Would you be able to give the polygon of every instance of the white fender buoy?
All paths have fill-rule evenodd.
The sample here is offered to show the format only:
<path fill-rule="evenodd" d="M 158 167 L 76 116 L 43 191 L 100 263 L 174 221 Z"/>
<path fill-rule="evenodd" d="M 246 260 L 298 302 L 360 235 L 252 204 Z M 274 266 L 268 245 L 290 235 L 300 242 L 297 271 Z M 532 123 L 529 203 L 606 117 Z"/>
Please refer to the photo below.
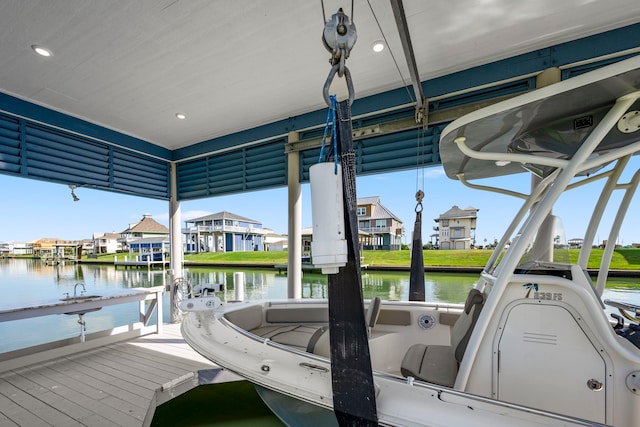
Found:
<path fill-rule="evenodd" d="M 341 165 L 337 165 L 337 174 L 334 163 L 317 163 L 309 168 L 312 205 L 312 222 L 313 222 L 311 247 L 312 251 L 312 261 L 315 266 L 321 268 L 323 274 L 337 274 L 339 268 L 345 266 L 347 261 L 347 245 L 345 232 Z"/>

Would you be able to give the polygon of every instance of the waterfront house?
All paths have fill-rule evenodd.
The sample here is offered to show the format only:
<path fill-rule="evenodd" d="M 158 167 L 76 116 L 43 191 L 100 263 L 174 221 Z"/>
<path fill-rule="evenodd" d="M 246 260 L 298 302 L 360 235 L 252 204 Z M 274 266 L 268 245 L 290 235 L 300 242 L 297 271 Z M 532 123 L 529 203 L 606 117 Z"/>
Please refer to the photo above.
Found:
<path fill-rule="evenodd" d="M 447 250 L 450 249 L 472 249 L 475 245 L 475 235 L 477 215 L 478 209 L 471 207 L 462 209 L 454 205 L 454 206 L 434 220 L 438 225 L 435 229 L 438 233 L 439 248 Z"/>
<path fill-rule="evenodd" d="M 122 246 L 123 250 L 129 250 L 129 244 L 135 240 L 149 238 L 157 238 L 161 240 L 165 238 L 169 238 L 169 229 L 165 226 L 159 223 L 153 219 L 151 214 L 144 214 L 142 220 L 136 223 L 130 224 L 128 228 L 121 233 L 122 237 L 118 240 Z"/>
<path fill-rule="evenodd" d="M 228 212 L 223 211 L 217 213 L 185 221 L 185 227 L 182 231 L 185 239 L 185 253 L 216 252 L 235 252 L 258 251 L 264 250 L 264 237 L 273 231 L 263 227 L 261 222 Z"/>
<path fill-rule="evenodd" d="M 5 255 L 33 255 L 33 247 L 31 243 L 14 241 L 8 242 L 0 243 L 0 254 Z"/>
<path fill-rule="evenodd" d="M 264 235 L 264 251 L 286 251 L 288 248 L 288 240 L 286 235 L 282 235 L 274 232 L 273 230 L 265 228 L 267 234 Z"/>
<path fill-rule="evenodd" d="M 371 197 L 363 197 L 357 199 L 357 213 L 361 247 L 366 250 L 397 250 L 401 249 L 401 241 L 403 233 L 403 222 L 381 203 L 379 195 Z"/>
<path fill-rule="evenodd" d="M 379 195 L 378 196 L 357 198 L 357 208 L 359 244 L 361 250 L 397 250 L 401 249 L 401 240 L 403 233 L 403 222 L 381 203 Z M 302 250 L 303 258 L 312 256 L 311 251 L 311 243 L 313 239 L 313 228 L 309 227 L 302 230 Z"/>
<path fill-rule="evenodd" d="M 62 238 L 41 238 L 31 243 L 34 255 L 49 259 L 76 259 L 78 255 L 78 250 L 81 246 L 81 242 L 77 241 L 61 239 Z"/>
<path fill-rule="evenodd" d="M 123 244 L 122 240 L 124 236 L 120 233 L 111 232 L 103 233 L 97 232 L 93 234 L 93 243 L 94 253 L 98 254 L 111 253 L 115 253 L 123 251 Z"/>
<path fill-rule="evenodd" d="M 170 238 L 167 236 L 159 236 L 155 237 L 149 237 L 133 240 L 129 242 L 129 259 L 134 260 L 134 253 L 138 253 L 138 261 L 160 261 L 164 262 L 168 257 L 170 252 Z"/>

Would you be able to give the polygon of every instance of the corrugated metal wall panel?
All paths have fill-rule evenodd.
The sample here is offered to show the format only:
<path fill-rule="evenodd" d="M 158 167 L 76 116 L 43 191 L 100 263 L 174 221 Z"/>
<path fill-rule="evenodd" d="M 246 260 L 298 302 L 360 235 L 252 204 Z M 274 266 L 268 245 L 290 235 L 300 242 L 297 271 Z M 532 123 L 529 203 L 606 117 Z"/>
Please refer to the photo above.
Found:
<path fill-rule="evenodd" d="M 432 124 L 425 132 L 419 129 L 413 129 L 365 139 L 354 141 L 354 150 L 356 154 L 356 165 L 357 173 L 364 175 L 427 166 L 432 166 L 440 163 L 438 148 L 440 133 L 447 123 Z M 316 148 L 300 152 L 301 182 L 309 182 L 308 168 L 319 161 L 320 148 Z"/>
<path fill-rule="evenodd" d="M 169 199 L 169 177 L 170 165 L 166 160 L 158 159 L 76 134 L 15 117 L 0 114 L 0 172 L 12 175 L 49 181 L 67 185 L 76 185 L 136 194 L 140 196 Z"/>
<path fill-rule="evenodd" d="M 265 188 L 269 188 L 286 185 L 287 177 L 286 154 L 284 153 L 285 141 L 281 139 L 268 144 L 252 147 L 245 149 L 245 175 L 246 179 L 245 184 L 247 190 Z"/>
<path fill-rule="evenodd" d="M 432 111 L 448 109 L 476 102 L 488 100 L 501 97 L 508 95 L 512 95 L 522 93 L 536 88 L 536 81 L 535 77 L 530 77 L 525 79 L 517 80 L 502 84 L 478 90 L 466 92 L 460 95 L 452 96 L 442 99 L 429 102 L 429 110 Z"/>
<path fill-rule="evenodd" d="M 97 186 L 107 186 L 108 182 L 105 178 L 104 173 L 91 171 L 87 168 L 78 168 L 76 162 L 65 163 L 51 157 L 42 159 L 30 158 L 27 165 L 28 176 L 47 180 L 62 181 L 68 184 L 80 185 L 85 184 L 89 184 Z"/>
<path fill-rule="evenodd" d="M 112 182 L 113 188 L 141 193 L 160 198 L 166 199 L 170 198 L 169 182 L 170 168 L 169 163 L 149 157 L 145 157 L 136 153 L 132 153 L 118 148 L 112 148 L 112 155 L 113 170 L 112 175 Z"/>
<path fill-rule="evenodd" d="M 24 136 L 26 152 L 26 176 L 77 185 L 88 184 L 105 187 L 108 183 L 109 164 L 108 159 L 108 147 L 104 144 L 99 144 L 65 132 L 30 123 L 26 123 L 25 127 Z"/>
<path fill-rule="evenodd" d="M 180 200 L 193 199 L 233 193 L 255 189 L 260 189 L 286 185 L 286 156 L 284 152 L 284 139 L 280 139 L 250 147 L 241 148 L 219 154 L 214 154 L 199 159 L 183 162 L 177 164 L 178 189 L 178 196 Z"/>
<path fill-rule="evenodd" d="M 0 171 L 16 174 L 20 173 L 21 167 L 21 162 L 20 155 L 21 151 L 20 142 L 20 125 L 19 120 L 0 114 Z"/>

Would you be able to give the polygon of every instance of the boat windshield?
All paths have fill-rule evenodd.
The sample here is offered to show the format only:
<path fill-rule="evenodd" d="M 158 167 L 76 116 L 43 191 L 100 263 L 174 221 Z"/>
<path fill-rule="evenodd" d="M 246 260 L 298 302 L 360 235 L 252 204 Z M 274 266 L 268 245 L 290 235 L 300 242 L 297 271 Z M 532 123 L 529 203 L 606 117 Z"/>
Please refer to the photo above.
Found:
<path fill-rule="evenodd" d="M 570 269 L 569 248 L 561 219 L 553 215 L 548 215 L 533 240 L 527 247 L 516 268 L 516 273 L 524 274 L 529 273 L 545 273 L 554 274 L 550 271 L 566 271 Z"/>

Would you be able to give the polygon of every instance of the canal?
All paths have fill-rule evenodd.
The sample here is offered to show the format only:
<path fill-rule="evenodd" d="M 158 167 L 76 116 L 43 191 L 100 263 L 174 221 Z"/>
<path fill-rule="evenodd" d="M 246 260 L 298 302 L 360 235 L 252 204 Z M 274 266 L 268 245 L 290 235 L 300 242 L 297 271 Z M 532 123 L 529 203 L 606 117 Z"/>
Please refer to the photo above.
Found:
<path fill-rule="evenodd" d="M 1 259 L 0 264 L 0 308 L 37 305 L 39 301 L 74 293 L 76 283 L 84 283 L 87 294 L 98 294 L 102 291 L 128 288 L 165 286 L 170 280 L 166 272 L 157 270 L 135 269 L 116 269 L 110 265 L 84 264 L 47 265 L 42 261 L 30 259 Z M 189 267 L 184 272 L 192 284 L 221 283 L 225 284 L 225 292 L 219 296 L 224 300 L 232 300 L 236 297 L 233 283 L 234 273 L 240 271 L 245 272 L 245 299 L 283 299 L 287 297 L 287 275 L 274 269 L 234 269 L 211 267 Z M 0 353 L 6 352 L 79 335 L 77 316 L 53 315 L 41 317 L 0 323 Z M 469 290 L 478 278 L 478 274 L 425 273 L 426 300 L 461 304 L 464 300 Z M 409 272 L 386 272 L 363 270 L 363 297 L 367 299 L 377 296 L 387 300 L 408 300 Z M 99 311 L 87 313 L 85 317 L 87 334 L 133 323 L 138 321 L 138 303 L 130 303 L 106 307 Z M 640 280 L 633 278 L 615 278 L 608 282 L 604 297 L 640 304 Z M 302 281 L 302 298 L 327 298 L 327 278 L 322 274 L 305 272 Z M 169 295 L 164 295 L 164 322 L 169 321 Z"/>

